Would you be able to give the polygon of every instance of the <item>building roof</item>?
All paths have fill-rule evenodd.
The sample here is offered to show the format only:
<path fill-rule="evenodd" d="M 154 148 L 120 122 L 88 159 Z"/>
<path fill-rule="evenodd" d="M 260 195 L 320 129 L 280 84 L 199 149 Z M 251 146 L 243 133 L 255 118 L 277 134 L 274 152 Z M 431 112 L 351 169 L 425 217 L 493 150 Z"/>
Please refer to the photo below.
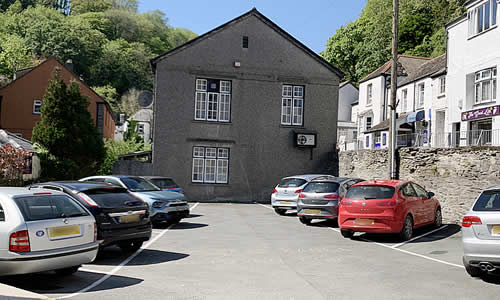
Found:
<path fill-rule="evenodd" d="M 388 119 L 381 122 L 367 130 L 363 133 L 370 133 L 388 130 L 390 126 L 390 119 Z M 401 124 L 406 118 L 410 113 L 401 113 L 397 119 L 396 120 L 396 124 L 400 123 Z"/>
<path fill-rule="evenodd" d="M 151 121 L 153 118 L 153 110 L 151 109 L 141 109 L 135 113 L 131 118 L 131 120 L 147 122 Z"/>
<path fill-rule="evenodd" d="M 316 53 L 303 44 L 258 11 L 255 7 L 253 9 L 244 14 L 229 21 L 210 31 L 191 40 L 186 43 L 152 59 L 151 62 L 154 70 L 156 64 L 160 61 L 187 48 L 193 46 L 230 26 L 231 26 L 251 16 L 255 16 L 282 36 L 321 64 L 341 78 L 344 78 L 344 73 L 332 65 Z"/>
<path fill-rule="evenodd" d="M 425 57 L 420 57 L 404 55 L 398 55 L 398 75 L 405 76 L 412 73 L 417 69 L 423 64 L 432 59 Z M 390 75 L 392 66 L 392 59 L 391 59 L 371 73 L 362 79 L 361 78 L 360 83 L 370 80 L 383 75 Z"/>
<path fill-rule="evenodd" d="M 400 84 L 402 86 L 415 81 L 428 77 L 435 77 L 436 75 L 440 75 L 446 72 L 446 66 L 447 60 L 446 53 L 442 55 L 437 57 L 423 64 L 414 72 L 408 75 Z"/>
<path fill-rule="evenodd" d="M 339 85 L 339 88 L 341 88 L 348 85 L 349 84 L 353 86 L 354 88 L 359 89 L 357 86 L 350 81 L 343 81 L 345 82 L 341 82 Z"/>
<path fill-rule="evenodd" d="M 33 148 L 33 143 L 30 141 L 4 130 L 0 130 L 0 146 L 3 146 L 10 145 L 17 149 L 22 149 L 32 153 L 37 151 Z"/>

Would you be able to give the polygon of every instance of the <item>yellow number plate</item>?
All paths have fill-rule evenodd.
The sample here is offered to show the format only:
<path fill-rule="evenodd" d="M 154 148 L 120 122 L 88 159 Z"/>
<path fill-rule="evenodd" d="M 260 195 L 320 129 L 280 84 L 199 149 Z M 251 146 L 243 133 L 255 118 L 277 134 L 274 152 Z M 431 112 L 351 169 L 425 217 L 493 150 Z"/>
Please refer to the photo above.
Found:
<path fill-rule="evenodd" d="M 59 227 L 49 228 L 49 234 L 50 238 L 55 238 L 68 236 L 77 235 L 81 234 L 81 230 L 80 225 L 70 225 L 72 226 L 67 226 Z"/>
<path fill-rule="evenodd" d="M 354 224 L 359 225 L 372 225 L 374 224 L 374 220 L 372 219 L 355 219 Z"/>
<path fill-rule="evenodd" d="M 140 220 L 140 216 L 138 215 L 130 215 L 128 216 L 121 216 L 120 219 L 120 223 L 126 223 L 139 222 Z"/>
<path fill-rule="evenodd" d="M 289 204 L 292 202 L 290 201 L 283 201 L 283 200 L 279 202 L 282 204 Z"/>
<path fill-rule="evenodd" d="M 500 234 L 500 225 L 493 225 L 492 228 L 492 234 Z"/>
<path fill-rule="evenodd" d="M 306 214 L 321 214 L 321 210 L 313 209 L 305 209 Z"/>

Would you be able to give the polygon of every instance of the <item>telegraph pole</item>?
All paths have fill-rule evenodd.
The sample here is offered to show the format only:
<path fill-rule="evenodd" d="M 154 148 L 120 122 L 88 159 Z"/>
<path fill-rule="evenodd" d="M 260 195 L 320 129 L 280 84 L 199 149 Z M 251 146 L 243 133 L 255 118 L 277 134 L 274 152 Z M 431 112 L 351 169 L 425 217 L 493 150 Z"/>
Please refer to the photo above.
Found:
<path fill-rule="evenodd" d="M 392 49 L 392 56 L 391 79 L 391 90 L 390 113 L 390 119 L 389 142 L 389 150 L 390 172 L 390 179 L 396 179 L 396 165 L 395 154 L 397 130 L 396 127 L 396 113 L 397 81 L 397 72 L 398 50 L 398 33 L 399 11 L 399 0 L 393 0 L 393 26 Z"/>

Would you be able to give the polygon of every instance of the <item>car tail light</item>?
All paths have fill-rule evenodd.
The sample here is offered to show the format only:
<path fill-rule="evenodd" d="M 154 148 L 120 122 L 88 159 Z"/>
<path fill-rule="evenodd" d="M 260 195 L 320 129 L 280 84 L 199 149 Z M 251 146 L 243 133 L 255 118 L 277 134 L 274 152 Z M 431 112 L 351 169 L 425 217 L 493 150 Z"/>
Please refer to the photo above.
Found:
<path fill-rule="evenodd" d="M 47 192 L 39 192 L 37 193 L 32 194 L 34 195 L 50 195 L 53 193 Z"/>
<path fill-rule="evenodd" d="M 84 201 L 89 205 L 93 207 L 99 207 L 99 205 L 93 200 L 90 197 L 83 193 L 78 193 L 77 196 Z"/>
<path fill-rule="evenodd" d="M 334 200 L 339 199 L 339 195 L 335 194 L 328 194 L 330 195 L 326 195 L 322 198 L 327 199 L 332 199 Z"/>
<path fill-rule="evenodd" d="M 396 206 L 396 202 L 392 201 L 380 201 L 382 202 L 377 202 L 378 207 L 379 206 L 388 207 L 394 207 Z"/>
<path fill-rule="evenodd" d="M 341 205 L 346 206 L 350 206 L 352 205 L 352 201 L 348 200 L 342 200 L 341 203 Z"/>
<path fill-rule="evenodd" d="M 474 216 L 465 216 L 463 219 L 462 223 L 462 227 L 470 227 L 473 225 L 481 225 L 482 223 L 480 217 Z"/>
<path fill-rule="evenodd" d="M 300 190 L 296 190 L 295 193 L 297 193 L 297 194 L 302 192 L 302 189 L 298 189 Z"/>
<path fill-rule="evenodd" d="M 28 232 L 26 229 L 22 231 L 15 232 L 10 235 L 9 251 L 14 252 L 30 252 L 30 244 Z"/>
<path fill-rule="evenodd" d="M 274 188 L 272 194 L 279 192 L 275 189 Z"/>
<path fill-rule="evenodd" d="M 94 223 L 94 242 L 97 241 L 97 223 Z"/>
<path fill-rule="evenodd" d="M 303 194 L 301 192 L 298 196 L 298 198 L 303 199 L 307 197 Z"/>

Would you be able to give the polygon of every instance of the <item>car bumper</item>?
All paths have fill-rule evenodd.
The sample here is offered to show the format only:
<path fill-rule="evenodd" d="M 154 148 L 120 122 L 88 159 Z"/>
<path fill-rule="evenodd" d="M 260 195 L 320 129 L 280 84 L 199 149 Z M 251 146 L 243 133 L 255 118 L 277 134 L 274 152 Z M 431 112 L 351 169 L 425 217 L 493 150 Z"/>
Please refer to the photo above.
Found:
<path fill-rule="evenodd" d="M 480 262 L 488 262 L 493 264 L 500 268 L 500 240 L 483 240 L 472 237 L 470 238 L 463 238 L 462 241 L 463 245 L 464 253 L 463 259 L 465 264 L 476 266 Z"/>
<path fill-rule="evenodd" d="M 297 207 L 297 197 L 284 197 L 286 198 L 281 197 L 277 197 L 273 195 L 271 198 L 271 204 L 273 208 L 287 209 L 296 209 Z"/>
<path fill-rule="evenodd" d="M 83 245 L 55 250 L 23 253 L 16 254 L 5 258 L 0 258 L 0 276 L 11 275 L 27 274 L 67 268 L 92 262 L 96 257 L 99 246 L 98 241 Z"/>
<path fill-rule="evenodd" d="M 113 229 L 103 230 L 99 232 L 98 238 L 101 242 L 101 247 L 103 247 L 118 243 L 118 242 L 128 240 L 137 240 L 146 241 L 150 239 L 152 232 L 152 228 L 151 223 L 147 223 L 147 224 L 135 227 L 123 229 Z"/>
<path fill-rule="evenodd" d="M 188 217 L 190 212 L 188 211 L 190 210 L 180 210 L 178 211 L 172 211 L 165 213 L 158 213 L 154 215 L 151 219 L 153 223 L 169 222 L 169 221 L 173 220 L 177 220 Z"/>
<path fill-rule="evenodd" d="M 304 217 L 308 219 L 332 219 L 337 218 L 338 214 L 338 206 L 313 205 L 305 205 L 297 204 L 297 215 L 300 217 Z"/>
<path fill-rule="evenodd" d="M 370 218 L 369 216 L 363 216 L 357 218 L 367 219 L 372 219 L 375 223 L 368 225 L 362 225 L 356 224 L 355 220 L 356 218 L 348 217 L 350 218 L 339 218 L 339 228 L 346 230 L 351 230 L 355 232 L 378 233 L 397 233 L 402 230 L 403 224 L 400 222 L 385 218 L 385 219 Z"/>

